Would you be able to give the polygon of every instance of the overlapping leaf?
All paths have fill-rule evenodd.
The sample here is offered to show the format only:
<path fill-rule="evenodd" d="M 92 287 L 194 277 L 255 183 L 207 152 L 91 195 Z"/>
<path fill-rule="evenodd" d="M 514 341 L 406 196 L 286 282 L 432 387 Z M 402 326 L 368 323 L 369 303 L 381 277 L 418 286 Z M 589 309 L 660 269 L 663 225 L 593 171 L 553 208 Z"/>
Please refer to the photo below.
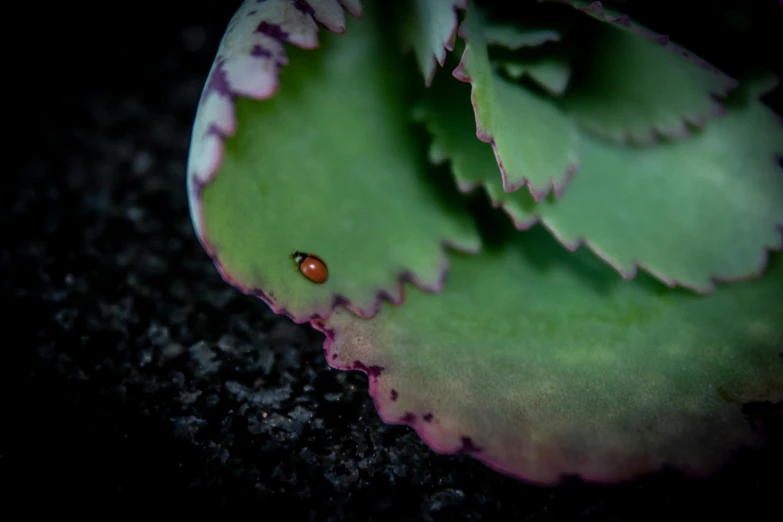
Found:
<path fill-rule="evenodd" d="M 553 189 L 558 196 L 562 193 L 570 176 L 576 170 L 579 154 L 579 136 L 574 124 L 551 103 L 505 80 L 494 71 L 489 59 L 481 13 L 471 4 L 466 18 L 461 25 L 459 35 L 467 41 L 459 67 L 454 70 L 454 76 L 460 80 L 471 84 L 472 90 L 471 95 L 476 121 L 476 133 L 479 139 L 492 145 L 501 173 L 504 191 L 512 192 L 525 185 L 536 200 L 542 199 Z"/>
<path fill-rule="evenodd" d="M 731 95 L 728 113 L 688 139 L 647 148 L 618 147 L 584 135 L 582 165 L 565 196 L 555 201 L 551 198 L 537 203 L 523 191 L 507 194 L 495 176 L 495 162 L 490 148 L 472 137 L 471 116 L 465 102 L 468 93 L 453 81 L 446 85 L 437 79 L 424 106 L 424 119 L 435 138 L 435 160 L 449 159 L 462 191 L 483 184 L 493 201 L 507 211 L 519 228 L 527 228 L 540 219 L 569 249 L 576 249 L 582 241 L 626 277 L 633 277 L 639 265 L 669 285 L 680 284 L 702 293 L 714 290 L 714 279 L 731 280 L 758 275 L 763 269 L 768 249 L 780 248 L 783 219 L 783 174 L 775 159 L 783 153 L 783 131 L 776 116 L 757 100 L 770 85 L 762 81 L 751 81 Z"/>
<path fill-rule="evenodd" d="M 210 248 L 203 238 L 201 211 L 200 191 L 215 175 L 220 167 L 223 154 L 223 139 L 236 133 L 237 124 L 233 99 L 238 96 L 260 99 L 270 98 L 278 88 L 280 67 L 289 63 L 283 46 L 286 42 L 305 49 L 312 49 L 318 46 L 316 19 L 333 32 L 342 33 L 345 28 L 345 17 L 342 9 L 336 0 L 314 0 L 309 2 L 296 2 L 292 0 L 268 0 L 262 3 L 251 0 L 245 0 L 230 21 L 204 87 L 193 128 L 191 146 L 189 151 L 187 177 L 191 216 L 197 234 L 206 248 Z M 361 7 L 358 0 L 343 0 L 342 4 L 355 16 L 361 15 Z"/>
<path fill-rule="evenodd" d="M 557 30 L 541 28 L 521 28 L 516 25 L 510 24 L 487 24 L 484 28 L 484 36 L 488 44 L 493 45 L 501 46 L 511 50 L 518 50 L 527 47 L 535 47 L 548 42 L 556 42 L 560 41 L 561 36 Z"/>
<path fill-rule="evenodd" d="M 707 298 L 664 288 L 646 277 L 625 282 L 585 250 L 571 254 L 560 247 L 539 226 L 477 256 L 455 256 L 447 286 L 435 297 L 409 287 L 404 307 L 383 306 L 375 318 L 367 321 L 339 308 L 321 328 L 327 332 L 327 359 L 335 368 L 363 370 L 370 375 L 370 391 L 384 421 L 411 425 L 432 448 L 443 453 L 468 452 L 500 472 L 549 485 L 566 475 L 577 474 L 590 481 L 618 481 L 670 465 L 692 476 L 710 472 L 723 463 L 738 446 L 760 441 L 742 411 L 743 403 L 754 401 L 783 401 L 783 320 L 783 264 L 777 260 L 765 280 L 728 286 Z"/>
<path fill-rule="evenodd" d="M 501 58 L 491 58 L 494 64 L 516 81 L 526 75 L 552 94 L 559 95 L 565 90 L 570 74 L 570 65 L 566 59 L 557 53 L 550 53 L 528 55 L 527 53 L 539 51 L 544 44 L 561 42 L 562 37 L 560 31 L 529 20 L 523 22 L 511 23 L 485 23 L 483 27 L 484 38 L 489 47 L 500 48 L 506 52 L 501 54 Z"/>
<path fill-rule="evenodd" d="M 337 303 L 346 303 L 359 314 L 372 315 L 382 295 L 397 302 L 401 301 L 401 275 L 430 290 L 439 289 L 446 266 L 443 242 L 471 252 L 479 248 L 478 236 L 468 215 L 459 204 L 452 204 L 433 180 L 413 138 L 395 66 L 399 66 L 397 49 L 390 42 L 377 12 L 365 12 L 362 22 L 350 21 L 345 36 L 324 35 L 318 52 L 291 51 L 291 64 L 282 72 L 282 87 L 270 101 L 236 98 L 237 135 L 227 139 L 220 169 L 206 187 L 197 185 L 202 238 L 213 253 L 224 276 L 235 285 L 263 298 L 272 308 L 301 322 L 316 316 L 326 316 Z M 326 262 L 329 272 L 328 282 L 318 285 L 301 276 L 291 255 L 295 250 L 316 254 Z"/>
<path fill-rule="evenodd" d="M 619 141 L 652 142 L 662 135 L 670 138 L 687 136 L 689 125 L 701 125 L 707 120 L 721 114 L 721 107 L 715 98 L 724 96 L 736 86 L 736 81 L 693 53 L 671 42 L 667 35 L 657 33 L 630 20 L 628 16 L 605 6 L 599 1 L 569 0 L 543 0 L 551 2 L 567 4 L 597 20 L 605 23 L 603 30 L 591 31 L 585 38 L 586 51 L 582 74 L 577 75 L 573 94 L 570 90 L 566 107 L 582 124 L 605 137 Z"/>
<path fill-rule="evenodd" d="M 614 9 L 605 7 L 601 1 L 579 0 L 539 0 L 545 2 L 567 4 L 597 20 L 638 35 L 657 43 L 670 51 L 686 58 L 698 66 L 712 71 L 719 76 L 724 74 L 702 58 L 670 41 L 668 35 L 658 33 L 636 22 L 632 22 L 628 16 Z"/>
<path fill-rule="evenodd" d="M 524 60 L 526 59 L 507 60 L 501 61 L 501 69 L 505 71 L 512 79 L 519 80 L 524 76 L 528 76 L 540 86 L 555 96 L 560 96 L 565 92 L 571 76 L 571 67 L 567 60 L 557 57 L 545 57 L 543 58 Z"/>
<path fill-rule="evenodd" d="M 670 51 L 661 45 L 632 32 L 600 23 L 587 38 L 584 60 L 563 99 L 563 108 L 582 125 L 603 137 L 619 142 L 652 143 L 662 136 L 669 138 L 685 138 L 689 133 L 689 126 L 702 126 L 707 120 L 721 115 L 724 109 L 714 96 L 725 96 L 735 85 L 734 80 L 699 66 L 681 55 Z"/>
<path fill-rule="evenodd" d="M 402 34 L 405 43 L 413 48 L 418 63 L 424 77 L 426 85 L 430 84 L 436 70 L 436 63 L 443 66 L 447 51 L 452 51 L 454 44 L 458 22 L 458 10 L 466 8 L 467 0 L 408 0 L 401 3 L 402 15 Z"/>

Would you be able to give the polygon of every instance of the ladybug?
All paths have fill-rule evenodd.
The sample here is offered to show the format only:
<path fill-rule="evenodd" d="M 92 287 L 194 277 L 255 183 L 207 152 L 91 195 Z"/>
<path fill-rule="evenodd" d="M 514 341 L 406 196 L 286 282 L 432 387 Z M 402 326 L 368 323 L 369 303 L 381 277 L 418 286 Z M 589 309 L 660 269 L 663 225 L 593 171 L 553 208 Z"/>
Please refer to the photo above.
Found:
<path fill-rule="evenodd" d="M 298 264 L 300 272 L 307 278 L 312 281 L 320 284 L 325 282 L 328 278 L 328 270 L 326 265 L 323 260 L 313 254 L 309 254 L 297 251 L 293 254 L 293 258 Z"/>

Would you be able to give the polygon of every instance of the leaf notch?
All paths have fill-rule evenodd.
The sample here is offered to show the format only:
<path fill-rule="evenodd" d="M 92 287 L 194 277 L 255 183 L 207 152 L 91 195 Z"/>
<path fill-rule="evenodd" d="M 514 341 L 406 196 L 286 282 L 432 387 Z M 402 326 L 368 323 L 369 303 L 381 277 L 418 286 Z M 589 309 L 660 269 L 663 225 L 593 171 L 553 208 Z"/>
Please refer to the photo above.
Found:
<path fill-rule="evenodd" d="M 238 96 L 259 100 L 271 98 L 279 88 L 280 68 L 288 63 L 284 47 L 286 43 L 305 49 L 315 49 L 318 45 L 316 20 L 330 31 L 340 34 L 346 29 L 343 9 L 360 18 L 362 10 L 359 0 L 302 0 L 267 0 L 263 2 L 245 0 L 230 21 L 220 45 L 200 98 L 192 133 L 187 169 L 188 194 L 193 225 L 203 248 L 215 259 L 214 250 L 205 236 L 201 206 L 201 194 L 220 169 L 224 152 L 224 140 L 236 134 L 237 122 L 234 100 Z"/>

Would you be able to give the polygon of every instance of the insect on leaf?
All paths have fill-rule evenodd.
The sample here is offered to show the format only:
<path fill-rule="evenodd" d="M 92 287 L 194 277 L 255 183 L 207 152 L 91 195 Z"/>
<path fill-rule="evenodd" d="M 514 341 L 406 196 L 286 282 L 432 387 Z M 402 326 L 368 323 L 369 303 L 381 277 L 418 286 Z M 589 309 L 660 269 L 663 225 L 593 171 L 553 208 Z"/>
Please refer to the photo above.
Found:
<path fill-rule="evenodd" d="M 398 303 L 402 300 L 400 278 L 406 278 L 429 290 L 439 291 L 447 266 L 444 245 L 475 252 L 481 247 L 476 230 L 462 203 L 447 195 L 431 174 L 412 133 L 399 76 L 393 66 L 400 57 L 377 12 L 366 8 L 361 21 L 349 20 L 344 35 L 322 34 L 318 50 L 289 49 L 290 64 L 282 70 L 279 90 L 269 99 L 252 99 L 244 93 L 220 101 L 236 115 L 233 135 L 219 140 L 222 151 L 209 165 L 215 172 L 206 184 L 193 176 L 194 219 L 201 239 L 214 258 L 224 277 L 236 286 L 265 300 L 274 310 L 301 322 L 328 315 L 336 304 L 345 303 L 362 316 L 373 316 L 383 295 Z M 248 30 L 244 37 L 252 43 L 258 24 L 233 25 L 232 48 L 220 51 L 236 73 L 229 77 L 228 93 L 235 77 L 255 79 L 254 48 L 235 31 Z M 318 256 L 328 266 L 328 280 L 318 285 L 301 274 L 292 254 L 298 251 Z M 199 172 L 202 141 L 194 144 L 192 172 Z M 195 133 L 202 128 L 197 121 Z"/>

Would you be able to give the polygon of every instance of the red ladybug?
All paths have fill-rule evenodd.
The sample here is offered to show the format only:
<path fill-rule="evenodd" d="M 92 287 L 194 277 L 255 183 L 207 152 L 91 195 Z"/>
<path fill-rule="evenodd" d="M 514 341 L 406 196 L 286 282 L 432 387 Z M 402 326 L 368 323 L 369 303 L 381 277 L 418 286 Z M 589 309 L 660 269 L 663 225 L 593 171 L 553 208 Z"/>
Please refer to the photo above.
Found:
<path fill-rule="evenodd" d="M 328 270 L 324 261 L 315 255 L 296 251 L 293 255 L 294 260 L 299 264 L 299 269 L 302 274 L 310 280 L 320 284 L 325 282 L 328 278 Z"/>

